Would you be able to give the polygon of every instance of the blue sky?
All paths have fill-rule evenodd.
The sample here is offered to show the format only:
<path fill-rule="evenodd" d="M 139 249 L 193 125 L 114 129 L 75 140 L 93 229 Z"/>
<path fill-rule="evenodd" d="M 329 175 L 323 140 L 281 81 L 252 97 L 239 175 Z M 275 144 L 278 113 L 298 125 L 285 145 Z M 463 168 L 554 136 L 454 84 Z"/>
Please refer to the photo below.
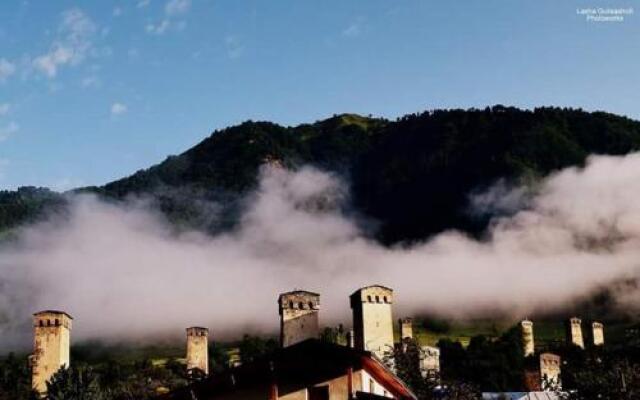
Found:
<path fill-rule="evenodd" d="M 471 1 L 347 0 L 210 0 L 30 1 L 3 0 L 0 5 L 0 190 L 26 185 L 48 186 L 60 190 L 83 185 L 100 184 L 130 174 L 189 148 L 214 130 L 250 119 L 295 124 L 324 118 L 334 113 L 353 112 L 394 118 L 406 113 L 441 107 L 480 107 L 497 103 L 526 107 L 553 105 L 600 109 L 640 119 L 640 8 L 622 22 L 588 22 L 576 10 L 588 7 L 633 7 L 636 1 L 478 0 Z"/>

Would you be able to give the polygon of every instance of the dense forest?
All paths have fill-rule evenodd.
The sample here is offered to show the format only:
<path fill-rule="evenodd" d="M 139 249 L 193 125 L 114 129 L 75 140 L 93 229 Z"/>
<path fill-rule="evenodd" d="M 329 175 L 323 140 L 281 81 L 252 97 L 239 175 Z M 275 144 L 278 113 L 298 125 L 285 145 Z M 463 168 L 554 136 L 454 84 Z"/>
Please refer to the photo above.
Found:
<path fill-rule="evenodd" d="M 575 109 L 545 108 L 522 110 L 513 107 L 496 106 L 483 109 L 430 111 L 404 116 L 394 121 L 343 113 L 311 124 L 287 127 L 268 122 L 247 122 L 215 132 L 199 144 L 179 155 L 170 157 L 156 165 L 100 187 L 79 188 L 72 192 L 92 192 L 111 199 L 124 199 L 130 196 L 148 196 L 178 226 L 214 232 L 233 225 L 242 206 L 241 196 L 254 187 L 260 166 L 266 162 L 277 162 L 292 168 L 307 164 L 340 174 L 350 184 L 352 205 L 357 213 L 376 222 L 378 239 L 386 244 L 419 240 L 446 229 L 455 228 L 474 234 L 481 234 L 491 216 L 469 213 L 469 193 L 485 189 L 500 179 L 513 184 L 527 184 L 563 167 L 581 165 L 589 154 L 623 154 L 640 149 L 640 122 L 602 112 L 587 112 Z M 22 223 L 35 220 L 51 209 L 60 210 L 69 194 L 58 194 L 45 189 L 23 188 L 13 192 L 0 192 L 0 231 L 6 232 Z M 223 207 L 222 218 L 211 218 L 208 208 L 201 206 L 212 201 Z"/>

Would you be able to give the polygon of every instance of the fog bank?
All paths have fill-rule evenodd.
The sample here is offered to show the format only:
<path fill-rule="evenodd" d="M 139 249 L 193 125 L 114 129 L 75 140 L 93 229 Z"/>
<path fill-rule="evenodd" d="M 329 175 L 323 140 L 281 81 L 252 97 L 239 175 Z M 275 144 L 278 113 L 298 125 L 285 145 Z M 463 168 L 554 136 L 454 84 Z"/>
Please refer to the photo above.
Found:
<path fill-rule="evenodd" d="M 209 326 L 213 338 L 228 337 L 247 331 L 276 332 L 278 325 L 277 294 L 297 287 L 321 293 L 321 323 L 351 323 L 348 295 L 360 286 L 377 283 L 395 288 L 395 316 L 432 312 L 456 317 L 477 316 L 497 311 L 520 317 L 540 310 L 554 310 L 615 280 L 639 276 L 640 254 L 640 153 L 623 157 L 592 156 L 584 169 L 568 168 L 545 179 L 533 194 L 520 188 L 492 190 L 472 202 L 484 208 L 527 206 L 510 216 L 493 220 L 487 240 L 480 242 L 456 232 L 445 232 L 424 243 L 388 249 L 370 240 L 354 220 L 342 212 L 348 205 L 348 189 L 339 177 L 308 167 L 293 171 L 265 165 L 261 173 L 259 186 L 247 201 L 247 208 L 236 230 L 212 237 L 194 231 L 176 235 L 161 215 L 139 200 L 116 205 L 85 195 L 74 198 L 68 220 L 57 218 L 21 229 L 18 241 L 0 248 L 0 350 L 27 345 L 31 342 L 30 313 L 51 307 L 68 311 L 74 318 L 73 339 L 135 339 L 182 334 L 189 325 Z M 616 294 L 620 307 L 634 309 L 640 293 L 628 288 Z"/>

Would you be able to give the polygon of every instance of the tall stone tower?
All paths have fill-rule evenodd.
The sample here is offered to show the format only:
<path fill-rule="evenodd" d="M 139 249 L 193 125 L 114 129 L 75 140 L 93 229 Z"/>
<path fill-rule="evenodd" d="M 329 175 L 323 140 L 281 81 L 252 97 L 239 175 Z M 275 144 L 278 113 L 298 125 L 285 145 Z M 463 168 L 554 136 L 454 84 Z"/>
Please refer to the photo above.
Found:
<path fill-rule="evenodd" d="M 59 369 L 70 365 L 70 333 L 72 326 L 72 317 L 68 314 L 62 311 L 46 310 L 34 314 L 34 352 L 31 357 L 32 375 L 32 388 L 37 392 L 41 394 L 46 393 L 46 384 Z"/>
<path fill-rule="evenodd" d="M 297 290 L 281 294 L 278 299 L 280 319 L 280 343 L 283 348 L 310 338 L 317 338 L 319 334 L 319 323 L 320 295 L 316 293 L 301 290 Z"/>
<path fill-rule="evenodd" d="M 400 338 L 401 340 L 406 339 L 411 339 L 413 338 L 413 334 L 412 325 L 413 321 L 412 318 L 406 317 L 404 318 L 399 319 L 398 324 L 399 324 Z"/>
<path fill-rule="evenodd" d="M 187 339 L 187 352 L 186 359 L 187 371 L 190 372 L 197 370 L 202 372 L 207 376 L 209 371 L 208 348 L 208 329 L 201 327 L 191 327 L 186 329 Z"/>
<path fill-rule="evenodd" d="M 393 290 L 389 288 L 379 285 L 373 285 L 359 289 L 350 296 L 350 301 L 353 314 L 353 324 L 355 336 L 355 348 L 372 352 L 382 360 L 384 353 L 392 349 L 394 344 L 392 312 Z"/>
<path fill-rule="evenodd" d="M 592 344 L 595 346 L 599 346 L 604 345 L 604 337 L 603 324 L 599 322 L 592 322 L 592 340 L 593 340 Z"/>
<path fill-rule="evenodd" d="M 579 347 L 584 349 L 584 342 L 581 325 L 581 321 L 578 317 L 574 317 L 569 319 L 567 323 L 567 340 L 569 344 L 573 344 Z"/>
<path fill-rule="evenodd" d="M 540 370 L 541 388 L 546 391 L 551 390 L 557 390 L 561 389 L 561 360 L 560 356 L 550 353 L 542 353 L 539 358 L 540 364 Z"/>
<path fill-rule="evenodd" d="M 535 354 L 534 338 L 533 325 L 532 321 L 527 320 L 523 320 L 520 324 L 520 328 L 522 336 L 523 348 L 525 357 Z"/>

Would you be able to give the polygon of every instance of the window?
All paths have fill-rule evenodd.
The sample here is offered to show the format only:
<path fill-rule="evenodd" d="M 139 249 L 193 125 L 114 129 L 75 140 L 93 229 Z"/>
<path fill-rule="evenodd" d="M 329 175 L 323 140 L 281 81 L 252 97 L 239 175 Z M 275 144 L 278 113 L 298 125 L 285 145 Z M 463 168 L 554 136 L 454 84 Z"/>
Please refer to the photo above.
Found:
<path fill-rule="evenodd" d="M 376 303 L 379 303 L 380 301 L 379 296 L 376 295 L 375 297 L 376 301 Z"/>
<path fill-rule="evenodd" d="M 387 296 L 384 296 L 383 299 L 385 303 L 389 303 L 388 302 Z"/>
<path fill-rule="evenodd" d="M 55 326 L 60 326 L 60 322 L 59 319 L 55 319 Z"/>
<path fill-rule="evenodd" d="M 44 321 L 42 320 L 39 321 L 39 326 L 42 327 L 44 327 Z"/>
<path fill-rule="evenodd" d="M 372 297 L 371 296 L 367 296 L 367 298 L 368 302 L 372 302 Z"/>
<path fill-rule="evenodd" d="M 314 387 L 308 389 L 308 396 L 309 400 L 328 400 L 330 399 L 329 394 L 329 387 L 325 385 L 326 386 Z"/>
<path fill-rule="evenodd" d="M 290 301 L 289 304 L 289 308 L 292 309 L 294 308 L 294 304 L 293 301 Z"/>
<path fill-rule="evenodd" d="M 370 379 L 369 382 L 369 391 L 370 393 L 374 393 L 375 391 L 375 383 L 373 379 Z"/>
<path fill-rule="evenodd" d="M 299 302 L 299 307 L 300 309 L 304 309 L 304 304 L 303 302 Z"/>
<path fill-rule="evenodd" d="M 313 306 L 313 302 L 309 302 L 308 305 L 309 305 L 309 309 L 313 309 L 314 307 Z"/>

